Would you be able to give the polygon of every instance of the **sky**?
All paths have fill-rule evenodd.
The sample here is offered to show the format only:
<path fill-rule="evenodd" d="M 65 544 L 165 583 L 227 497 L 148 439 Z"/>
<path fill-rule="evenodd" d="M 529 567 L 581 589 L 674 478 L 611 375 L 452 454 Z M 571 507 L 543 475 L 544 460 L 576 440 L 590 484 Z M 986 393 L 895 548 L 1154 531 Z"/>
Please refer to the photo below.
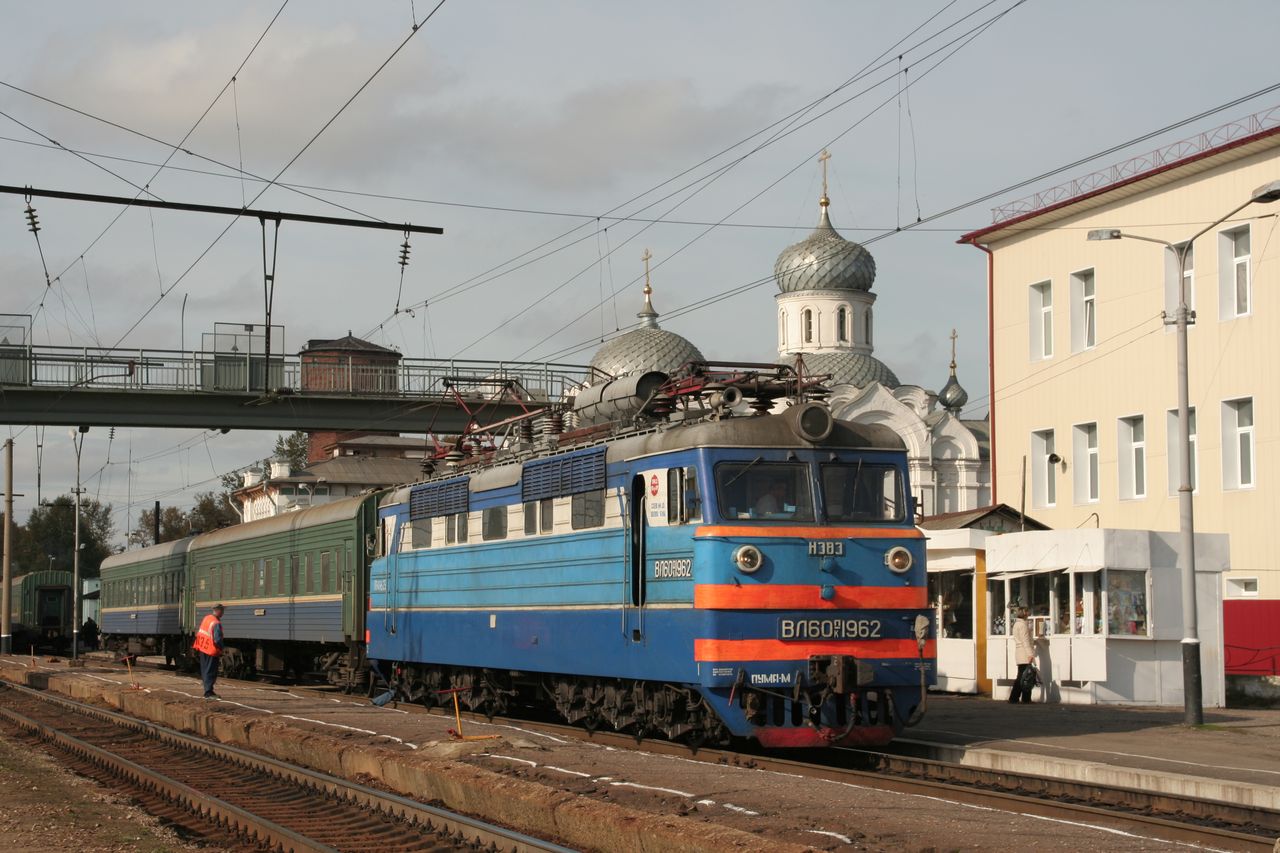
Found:
<path fill-rule="evenodd" d="M 643 252 L 652 251 L 653 300 L 663 327 L 686 336 L 714 361 L 776 359 L 774 260 L 816 225 L 822 177 L 816 156 L 827 148 L 832 221 L 846 238 L 865 243 L 876 259 L 875 353 L 906 383 L 937 390 L 946 382 L 952 328 L 958 332 L 958 375 L 971 397 L 965 416 L 983 417 L 987 406 L 986 256 L 956 239 L 991 222 L 991 208 L 1278 104 L 1280 90 L 1241 100 L 1280 81 L 1269 42 L 1280 21 L 1275 0 L 1204 2 L 997 0 L 778 3 L 759 0 L 522 3 L 514 0 L 271 3 L 5 4 L 0 41 L 0 184 L 117 196 L 148 190 L 164 200 L 441 226 L 443 236 L 415 235 L 401 276 L 400 233 L 285 222 L 278 240 L 273 318 L 295 354 L 310 339 L 354 334 L 412 357 L 588 362 L 601 341 L 632 325 L 642 302 Z M 262 235 L 256 220 L 35 198 L 40 242 L 27 230 L 22 196 L 0 194 L 0 315 L 32 315 L 35 345 L 192 349 L 217 323 L 262 323 Z M 94 428 L 85 436 L 80 467 L 87 494 L 113 506 L 121 535 L 154 500 L 186 509 L 195 493 L 219 488 L 218 476 L 271 454 L 274 433 Z M 75 486 L 75 456 L 69 429 L 2 426 L 15 441 L 16 519 L 22 523 L 39 495 L 47 500 Z M 1098 157 L 1103 152 L 1203 113 L 1196 121 Z"/>

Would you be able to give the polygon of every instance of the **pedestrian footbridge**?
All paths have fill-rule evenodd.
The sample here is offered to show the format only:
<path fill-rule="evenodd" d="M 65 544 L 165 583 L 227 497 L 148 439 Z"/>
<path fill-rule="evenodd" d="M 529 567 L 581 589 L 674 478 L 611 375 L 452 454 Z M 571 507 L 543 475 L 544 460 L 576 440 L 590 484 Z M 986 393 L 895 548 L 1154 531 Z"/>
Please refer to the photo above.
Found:
<path fill-rule="evenodd" d="M 470 422 L 485 426 L 564 400 L 590 379 L 591 368 L 567 364 L 470 360 L 398 358 L 394 363 L 372 363 L 355 355 L 310 354 L 282 355 L 228 351 L 187 351 L 12 345 L 0 340 L 0 424 L 286 430 L 307 429 L 461 432 Z"/>

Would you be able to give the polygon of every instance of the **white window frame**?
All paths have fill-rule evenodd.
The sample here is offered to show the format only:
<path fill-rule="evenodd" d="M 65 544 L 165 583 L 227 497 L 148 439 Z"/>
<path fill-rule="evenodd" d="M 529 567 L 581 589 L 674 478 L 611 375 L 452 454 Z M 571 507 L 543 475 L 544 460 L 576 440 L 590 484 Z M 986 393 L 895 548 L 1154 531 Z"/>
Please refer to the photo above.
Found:
<path fill-rule="evenodd" d="M 1256 416 L 1253 397 L 1243 397 L 1222 401 L 1223 490 L 1243 490 L 1256 488 L 1257 464 L 1255 430 Z M 1241 415 L 1247 408 L 1249 424 L 1241 424 Z"/>
<path fill-rule="evenodd" d="M 1145 419 L 1143 415 L 1132 415 L 1118 419 L 1118 468 L 1120 488 L 1119 495 L 1121 500 L 1131 500 L 1142 499 L 1147 496 L 1150 472 L 1147 464 Z"/>
<path fill-rule="evenodd" d="M 1165 312 L 1168 322 L 1165 327 L 1165 332 L 1173 332 L 1176 328 L 1173 322 L 1176 318 L 1176 313 L 1179 303 L 1178 272 L 1178 259 L 1177 248 L 1187 244 L 1178 244 L 1174 248 L 1166 249 L 1165 292 Z M 1195 328 L 1194 318 L 1196 295 L 1194 271 L 1195 257 L 1194 245 L 1187 249 L 1186 267 L 1183 271 L 1187 297 L 1187 306 L 1192 315 L 1188 319 L 1188 329 Z"/>
<path fill-rule="evenodd" d="M 1168 495 L 1176 496 L 1180 487 L 1181 457 L 1180 434 L 1178 416 L 1178 410 L 1174 408 L 1166 411 L 1168 476 Z M 1198 493 L 1199 480 L 1198 471 L 1198 446 L 1197 442 L 1198 420 L 1195 406 L 1189 407 L 1191 463 L 1191 477 L 1190 482 L 1193 494 Z"/>
<path fill-rule="evenodd" d="M 1056 482 L 1057 466 L 1049 461 L 1048 457 L 1056 452 L 1054 429 L 1032 431 L 1031 437 L 1032 479 L 1032 505 L 1038 508 L 1050 508 L 1056 506 Z"/>
<path fill-rule="evenodd" d="M 1218 235 L 1219 275 L 1219 298 L 1220 320 L 1229 320 L 1250 315 L 1253 309 L 1251 263 L 1250 251 L 1239 254 L 1242 236 L 1250 248 L 1252 243 L 1250 225 L 1246 224 L 1221 231 Z"/>
<path fill-rule="evenodd" d="M 1042 281 L 1029 286 L 1028 293 L 1029 319 L 1029 350 L 1030 360 L 1034 361 L 1051 359 L 1053 355 L 1053 298 L 1051 281 Z"/>
<path fill-rule="evenodd" d="M 801 310 L 800 324 L 801 339 L 803 343 L 810 344 L 815 342 L 815 322 L 813 309 L 807 307 Z"/>
<path fill-rule="evenodd" d="M 849 339 L 848 330 L 848 323 L 849 309 L 845 306 L 839 306 L 835 312 L 836 332 L 836 340 L 840 343 L 848 343 Z"/>
<path fill-rule="evenodd" d="M 1096 289 L 1096 278 L 1094 269 L 1090 268 L 1072 273 L 1070 277 L 1071 303 L 1071 323 L 1072 331 L 1071 348 L 1073 353 L 1084 351 L 1094 348 L 1097 342 Z"/>
<path fill-rule="evenodd" d="M 1076 504 L 1088 504 L 1097 503 L 1100 497 L 1099 431 L 1097 422 L 1086 422 L 1073 425 L 1073 499 Z"/>

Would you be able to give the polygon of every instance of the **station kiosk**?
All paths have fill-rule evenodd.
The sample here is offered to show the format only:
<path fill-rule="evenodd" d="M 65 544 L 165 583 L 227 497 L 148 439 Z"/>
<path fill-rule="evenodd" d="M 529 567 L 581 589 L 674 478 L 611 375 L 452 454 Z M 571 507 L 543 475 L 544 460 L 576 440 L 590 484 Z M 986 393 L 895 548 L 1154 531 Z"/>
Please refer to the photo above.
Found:
<path fill-rule="evenodd" d="M 1017 669 L 1010 630 L 1018 607 L 1028 607 L 1043 690 L 1036 690 L 1036 700 L 1079 704 L 1110 703 L 1182 705 L 1182 584 L 1178 558 L 1179 534 L 1141 530 L 1077 529 L 1010 533 L 985 539 L 986 589 L 985 674 L 991 681 L 993 699 L 1007 699 Z M 1196 589 L 1204 706 L 1221 708 L 1225 701 L 1221 576 L 1230 566 L 1227 534 L 1196 534 Z"/>

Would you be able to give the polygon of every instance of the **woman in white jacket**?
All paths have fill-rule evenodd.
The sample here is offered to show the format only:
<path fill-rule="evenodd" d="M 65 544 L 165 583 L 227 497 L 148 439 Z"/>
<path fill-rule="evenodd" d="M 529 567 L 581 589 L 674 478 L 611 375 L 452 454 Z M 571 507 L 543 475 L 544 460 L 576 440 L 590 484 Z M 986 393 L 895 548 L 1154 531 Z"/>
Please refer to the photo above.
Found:
<path fill-rule="evenodd" d="M 1030 686 L 1024 687 L 1024 676 L 1028 667 L 1032 664 L 1035 653 L 1030 627 L 1027 619 L 1029 612 L 1027 608 L 1023 607 L 1017 610 L 1017 618 L 1013 625 L 1011 633 L 1014 640 L 1017 675 L 1008 699 L 1009 703 L 1032 703 Z"/>

